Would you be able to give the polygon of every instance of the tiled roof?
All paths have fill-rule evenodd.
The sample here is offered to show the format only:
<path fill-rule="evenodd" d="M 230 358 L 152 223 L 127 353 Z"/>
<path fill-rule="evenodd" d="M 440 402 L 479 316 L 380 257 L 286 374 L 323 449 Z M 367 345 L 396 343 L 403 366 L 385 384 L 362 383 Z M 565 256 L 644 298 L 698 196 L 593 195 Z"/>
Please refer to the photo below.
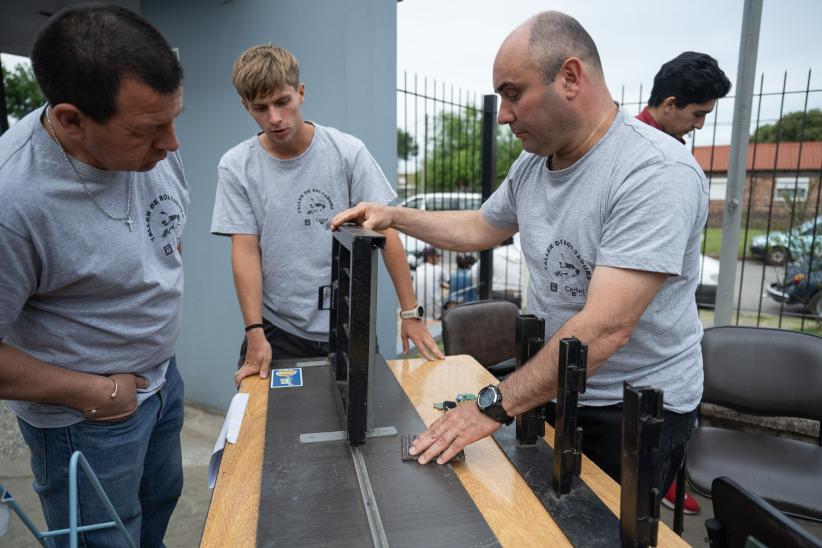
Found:
<path fill-rule="evenodd" d="M 747 169 L 751 170 L 755 159 L 756 163 L 755 171 L 796 171 L 798 165 L 799 171 L 807 171 L 818 172 L 822 171 L 822 141 L 800 143 L 793 142 L 779 143 L 769 143 L 749 144 L 748 152 Z M 729 159 L 730 145 L 718 145 L 714 147 L 706 146 L 698 146 L 693 149 L 694 155 L 703 170 L 707 173 L 727 172 Z M 801 146 L 801 160 L 797 162 Z"/>

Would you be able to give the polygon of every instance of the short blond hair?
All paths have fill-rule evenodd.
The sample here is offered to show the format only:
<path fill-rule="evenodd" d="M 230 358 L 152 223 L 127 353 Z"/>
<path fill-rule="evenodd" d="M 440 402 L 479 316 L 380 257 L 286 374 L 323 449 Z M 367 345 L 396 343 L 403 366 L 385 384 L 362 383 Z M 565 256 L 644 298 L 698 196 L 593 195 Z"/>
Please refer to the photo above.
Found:
<path fill-rule="evenodd" d="M 245 50 L 234 63 L 232 73 L 232 82 L 239 95 L 246 101 L 252 101 L 259 97 L 275 93 L 290 85 L 298 90 L 300 84 L 299 63 L 292 53 L 285 49 L 270 45 L 257 45 Z"/>

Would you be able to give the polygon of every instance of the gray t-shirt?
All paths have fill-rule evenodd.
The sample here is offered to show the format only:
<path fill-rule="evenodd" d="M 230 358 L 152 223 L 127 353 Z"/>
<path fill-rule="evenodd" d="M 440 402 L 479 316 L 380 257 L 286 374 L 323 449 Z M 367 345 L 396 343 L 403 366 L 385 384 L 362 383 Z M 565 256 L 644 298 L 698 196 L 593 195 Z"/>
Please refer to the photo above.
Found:
<path fill-rule="evenodd" d="M 183 280 L 182 261 L 177 249 L 185 222 L 189 191 L 179 154 L 173 153 L 149 172 L 137 173 L 103 171 L 73 160 L 95 200 L 113 216 L 123 216 L 126 210 L 128 177 L 133 177 L 132 215 L 133 233 L 124 222 L 110 219 L 95 206 L 58 147 L 39 122 L 44 109 L 38 109 L 15 124 L 0 140 L 0 339 L 51 365 L 94 374 L 139 373 L 147 378 L 150 386 L 137 395 L 140 403 L 161 388 L 180 327 Z M 9 406 L 20 418 L 37 427 L 63 427 L 83 420 L 82 411 L 61 406 L 14 400 Z"/>
<path fill-rule="evenodd" d="M 314 341 L 328 341 L 329 311 L 317 311 L 318 287 L 330 284 L 332 235 L 326 224 L 336 214 L 362 201 L 390 203 L 397 197 L 379 166 L 361 141 L 336 129 L 313 124 L 315 128 L 313 139 L 307 150 L 297 158 L 286 160 L 276 159 L 263 149 L 256 134 L 225 153 L 219 163 L 217 188 L 211 232 L 224 235 L 239 234 L 258 235 L 262 254 L 264 318 L 289 333 Z"/>
<path fill-rule="evenodd" d="M 487 221 L 495 226 L 520 229 L 522 248 L 530 274 L 528 311 L 545 318 L 548 337 L 585 306 L 590 280 L 596 265 L 663 273 L 671 275 L 639 320 L 628 344 L 615 353 L 588 379 L 587 390 L 580 398 L 584 405 L 609 405 L 622 402 L 623 380 L 636 385 L 650 385 L 664 390 L 664 408 L 677 412 L 688 412 L 697 406 L 702 395 L 703 377 L 700 343 L 702 332 L 695 301 L 698 274 L 700 234 L 707 218 L 708 188 L 704 174 L 686 147 L 620 110 L 606 135 L 582 158 L 566 170 L 548 171 L 546 158 L 524 152 L 513 165 L 505 181 L 480 210 Z"/>

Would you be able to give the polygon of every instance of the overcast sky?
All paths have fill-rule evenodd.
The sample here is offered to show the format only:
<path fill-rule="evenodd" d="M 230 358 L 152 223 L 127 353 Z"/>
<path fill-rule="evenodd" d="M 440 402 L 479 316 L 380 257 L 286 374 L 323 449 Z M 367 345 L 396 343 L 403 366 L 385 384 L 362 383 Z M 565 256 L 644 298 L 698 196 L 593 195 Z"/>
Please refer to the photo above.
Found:
<path fill-rule="evenodd" d="M 705 52 L 715 57 L 733 83 L 736 78 L 743 0 L 624 0 L 555 0 L 550 2 L 531 0 L 403 0 L 398 5 L 398 71 L 415 72 L 483 93 L 492 91 L 491 72 L 494 57 L 501 42 L 513 28 L 533 14 L 546 9 L 555 9 L 573 15 L 591 34 L 599 49 L 607 81 L 614 94 L 618 95 L 622 85 L 638 93 L 639 83 L 650 85 L 660 65 L 683 51 L 690 50 Z M 764 0 L 758 57 L 758 72 L 766 72 L 766 91 L 770 80 L 775 87 L 780 87 L 783 71 L 789 70 L 789 87 L 804 87 L 809 67 L 822 70 L 822 0 Z M 812 81 L 821 82 L 819 73 Z"/>
<path fill-rule="evenodd" d="M 622 0 L 555 0 L 550 2 L 531 0 L 404 0 L 398 3 L 398 85 L 402 88 L 405 70 L 411 83 L 416 73 L 421 87 L 423 77 L 453 86 L 481 94 L 492 92 L 492 64 L 500 43 L 513 28 L 533 14 L 546 9 L 561 10 L 577 18 L 592 36 L 600 52 L 607 82 L 615 99 L 620 100 L 624 85 L 626 102 L 638 102 L 641 83 L 643 100 L 647 99 L 654 76 L 661 64 L 685 50 L 701 51 L 714 56 L 735 87 L 743 0 Z M 804 90 L 809 68 L 814 71 L 810 84 L 813 89 L 822 87 L 822 0 L 764 0 L 757 65 L 756 89 L 759 90 L 759 75 L 765 73 L 765 92 L 781 90 L 783 75 L 788 70 L 788 90 Z M 773 119 L 778 115 L 779 101 L 776 97 L 763 101 L 763 120 Z M 788 97 L 784 112 L 802 109 L 803 96 Z M 729 104 L 718 116 L 728 134 L 732 111 Z M 811 94 L 809 108 L 822 106 L 822 93 Z M 3 55 L 4 64 L 22 59 Z"/>
<path fill-rule="evenodd" d="M 705 52 L 715 57 L 735 87 L 738 60 L 743 0 L 622 0 L 555 0 L 550 2 L 531 0 L 403 0 L 398 5 L 398 87 L 402 87 L 405 71 L 411 88 L 415 72 L 420 86 L 426 76 L 430 87 L 436 78 L 439 91 L 442 82 L 480 94 L 492 92 L 492 65 L 498 47 L 511 30 L 532 15 L 546 9 L 555 9 L 575 16 L 592 36 L 600 53 L 607 83 L 615 99 L 620 100 L 624 86 L 626 103 L 638 102 L 641 83 L 643 102 L 648 97 L 655 73 L 664 62 L 687 50 Z M 757 63 L 756 91 L 763 72 L 765 92 L 781 90 L 784 72 L 788 71 L 787 90 L 805 90 L 809 69 L 813 69 L 811 88 L 822 88 L 822 0 L 764 0 Z M 717 142 L 729 142 L 733 104 L 729 101 L 720 109 Z M 763 99 L 761 119 L 770 122 L 779 115 L 779 97 Z M 798 94 L 787 98 L 783 112 L 803 109 L 804 95 Z M 822 107 L 822 92 L 810 95 L 809 108 Z M 704 144 L 711 136 L 707 127 L 697 136 L 697 144 Z"/>

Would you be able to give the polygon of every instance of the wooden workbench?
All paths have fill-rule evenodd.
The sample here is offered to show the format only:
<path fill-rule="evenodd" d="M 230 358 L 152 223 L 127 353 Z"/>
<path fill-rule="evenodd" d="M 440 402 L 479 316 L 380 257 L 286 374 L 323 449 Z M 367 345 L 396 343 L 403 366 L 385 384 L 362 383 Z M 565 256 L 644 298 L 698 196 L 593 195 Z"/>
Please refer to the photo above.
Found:
<path fill-rule="evenodd" d="M 240 389 L 250 395 L 237 444 L 226 446 L 201 541 L 201 547 L 255 547 L 256 539 L 265 430 L 269 389 L 267 379 L 247 378 Z M 452 465 L 454 472 L 502 546 L 570 546 L 566 538 L 493 439 L 485 438 L 465 448 L 466 462 Z M 459 392 L 478 392 L 480 388 L 495 381 L 494 377 L 469 356 L 450 356 L 444 360 L 428 362 L 422 359 L 393 360 L 388 362 L 388 366 L 425 424 L 431 424 L 442 413 L 434 409 L 431 402 L 452 399 Z M 583 456 L 582 478 L 614 514 L 619 514 L 619 486 L 589 460 Z M 688 546 L 685 542 L 660 522 L 658 546 Z M 550 445 L 553 439 L 553 430 L 546 423 L 546 440 Z"/>

